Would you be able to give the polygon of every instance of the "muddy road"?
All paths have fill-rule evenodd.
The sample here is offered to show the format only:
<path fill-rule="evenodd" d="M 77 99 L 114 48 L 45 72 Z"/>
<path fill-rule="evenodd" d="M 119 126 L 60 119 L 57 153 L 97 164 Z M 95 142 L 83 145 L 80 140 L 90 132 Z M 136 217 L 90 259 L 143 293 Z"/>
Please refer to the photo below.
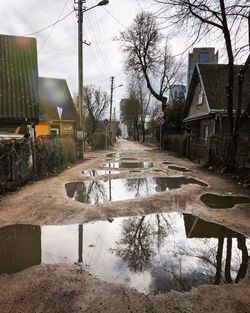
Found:
<path fill-rule="evenodd" d="M 250 312 L 250 271 L 248 266 L 250 227 L 250 195 L 248 190 L 233 182 L 202 169 L 197 164 L 185 159 L 181 159 L 162 151 L 120 139 L 113 150 L 86 153 L 84 162 L 68 169 L 56 177 L 50 178 L 25 186 L 18 191 L 5 196 L 0 199 L 0 261 L 0 312 L 125 312 Z M 180 272 L 169 260 L 176 260 L 176 254 L 186 258 L 178 259 L 178 264 L 188 269 L 190 262 L 200 266 L 194 269 Z M 210 267 L 206 266 L 206 279 L 202 281 L 201 275 L 197 275 L 197 268 L 201 269 L 200 260 L 207 259 Z M 200 250 L 205 246 L 210 248 L 193 261 L 192 251 Z M 173 243 L 172 257 L 165 253 Z M 225 275 L 217 286 L 214 281 L 222 276 L 222 271 Z M 119 243 L 119 247 L 113 248 Z M 193 246 L 188 246 L 192 242 Z"/>

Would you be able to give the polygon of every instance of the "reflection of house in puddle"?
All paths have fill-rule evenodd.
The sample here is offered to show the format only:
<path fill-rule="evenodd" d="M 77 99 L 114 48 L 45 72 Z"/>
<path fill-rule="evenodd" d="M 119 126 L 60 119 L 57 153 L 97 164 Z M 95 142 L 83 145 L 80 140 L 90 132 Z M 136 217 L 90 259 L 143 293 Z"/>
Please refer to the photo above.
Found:
<path fill-rule="evenodd" d="M 41 263 L 41 230 L 39 226 L 27 225 L 12 225 L 0 228 L 0 273 L 15 273 L 19 271 L 23 270 L 31 266 L 36 265 Z"/>
<path fill-rule="evenodd" d="M 248 263 L 249 258 L 248 251 L 246 244 L 246 238 L 242 235 L 220 225 L 204 221 L 195 216 L 184 214 L 184 221 L 187 238 L 213 238 L 218 239 L 218 243 L 217 247 L 215 264 L 216 268 L 216 271 L 214 279 L 214 284 L 218 284 L 222 281 L 229 283 L 236 282 L 245 277 L 247 271 Z M 238 256 L 241 262 L 237 270 L 235 265 L 232 261 L 232 252 L 233 244 L 237 245 L 237 247 L 241 252 L 241 256 L 242 257 Z M 232 270 L 236 273 L 234 280 L 231 274 Z M 224 275 L 222 273 L 224 267 Z M 205 257 L 202 259 L 205 261 Z"/>

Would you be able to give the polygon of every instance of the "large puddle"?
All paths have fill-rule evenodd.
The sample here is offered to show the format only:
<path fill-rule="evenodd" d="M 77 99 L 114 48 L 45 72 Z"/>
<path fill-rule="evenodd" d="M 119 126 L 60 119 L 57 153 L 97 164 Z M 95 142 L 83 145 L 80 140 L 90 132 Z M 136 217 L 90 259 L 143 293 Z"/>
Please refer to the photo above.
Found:
<path fill-rule="evenodd" d="M 154 164 L 151 162 L 144 161 L 142 162 L 118 162 L 114 161 L 116 162 L 108 162 L 102 166 L 109 168 L 129 169 L 132 168 L 142 168 L 146 169 L 154 167 Z"/>
<path fill-rule="evenodd" d="M 136 197 L 148 196 L 157 193 L 179 188 L 183 185 L 190 184 L 197 184 L 203 186 L 208 186 L 203 182 L 193 178 L 181 177 L 145 177 L 143 178 L 115 179 L 101 180 L 78 182 L 73 182 L 65 184 L 66 193 L 68 197 L 73 198 L 77 201 L 85 203 L 95 204 L 104 203 L 111 201 L 115 201 L 132 199 Z"/>
<path fill-rule="evenodd" d="M 84 269 L 105 281 L 122 284 L 126 286 L 135 288 L 139 291 L 147 294 L 151 293 L 166 292 L 171 290 L 188 291 L 194 286 L 205 284 L 213 284 L 236 283 L 244 277 L 247 272 L 250 243 L 244 236 L 222 226 L 206 222 L 191 215 L 183 215 L 175 213 L 157 214 L 137 217 L 117 218 L 113 222 L 103 221 L 81 225 L 51 226 L 14 225 L 0 228 L 0 273 L 15 273 L 28 267 L 42 263 L 50 264 L 57 263 L 81 263 Z"/>
<path fill-rule="evenodd" d="M 92 177 L 104 175 L 114 174 L 118 174 L 121 172 L 118 170 L 107 170 L 91 169 L 93 170 L 89 169 L 91 170 L 86 170 L 82 171 L 82 174 L 85 176 L 92 176 Z"/>
<path fill-rule="evenodd" d="M 236 204 L 250 203 L 250 197 L 240 196 L 222 196 L 214 194 L 208 194 L 203 194 L 200 198 L 202 202 L 206 205 L 211 208 L 231 208 Z"/>

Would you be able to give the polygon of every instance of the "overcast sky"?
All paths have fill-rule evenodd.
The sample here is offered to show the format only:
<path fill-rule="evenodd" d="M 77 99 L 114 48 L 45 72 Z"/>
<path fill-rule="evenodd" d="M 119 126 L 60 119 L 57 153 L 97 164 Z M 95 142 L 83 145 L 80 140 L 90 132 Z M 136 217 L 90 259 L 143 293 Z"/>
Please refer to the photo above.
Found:
<path fill-rule="evenodd" d="M 16 1 L 2 0 L 0 2 L 0 33 L 10 35 L 28 35 L 37 38 L 39 75 L 66 79 L 72 94 L 77 91 L 78 78 L 77 69 L 77 18 L 75 11 L 65 19 L 53 27 L 41 32 L 32 34 L 52 24 L 60 18 L 65 16 L 73 10 L 74 0 L 21 0 Z M 110 77 L 115 76 L 115 86 L 122 84 L 125 86 L 116 89 L 114 93 L 114 102 L 117 106 L 121 98 L 126 97 L 126 77 L 123 72 L 123 63 L 124 55 L 120 52 L 118 43 L 114 42 L 113 38 L 132 23 L 135 16 L 142 8 L 147 9 L 153 9 L 151 0 L 110 0 L 108 5 L 103 7 L 97 7 L 89 11 L 84 13 L 84 39 L 92 44 L 90 46 L 84 45 L 84 84 L 94 84 L 102 87 L 102 89 L 110 94 Z M 173 43 L 173 53 L 178 53 L 185 49 L 185 44 L 178 40 Z M 89 8 L 98 3 L 100 1 L 94 0 L 87 0 L 85 5 Z"/>

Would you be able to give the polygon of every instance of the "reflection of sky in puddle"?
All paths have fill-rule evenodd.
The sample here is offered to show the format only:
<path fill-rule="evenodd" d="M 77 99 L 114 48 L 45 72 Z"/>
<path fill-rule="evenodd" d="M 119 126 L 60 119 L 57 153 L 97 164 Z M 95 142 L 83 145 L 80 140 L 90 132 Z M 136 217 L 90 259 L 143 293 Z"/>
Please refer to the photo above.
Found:
<path fill-rule="evenodd" d="M 208 194 L 203 194 L 200 198 L 202 202 L 206 205 L 211 208 L 231 208 L 236 204 L 250 203 L 250 197 L 242 196 L 224 196 L 213 194 Z"/>
<path fill-rule="evenodd" d="M 246 275 L 250 243 L 241 235 L 221 226 L 206 222 L 191 215 L 174 213 L 143 216 L 117 218 L 111 223 L 107 221 L 100 221 L 81 225 L 45 226 L 40 227 L 29 225 L 16 225 L 0 228 L 0 272 L 15 272 L 11 265 L 20 270 L 30 266 L 42 263 L 50 264 L 57 263 L 69 263 L 82 262 L 83 268 L 98 277 L 109 282 L 120 283 L 146 293 L 164 292 L 173 289 L 181 291 L 190 290 L 192 286 L 197 286 L 203 284 L 225 283 L 230 281 L 237 282 Z M 22 266 L 16 267 L 19 262 Z"/>
<path fill-rule="evenodd" d="M 202 186 L 207 186 L 206 184 L 193 178 L 181 177 L 145 177 L 143 178 L 115 179 L 100 180 L 68 183 L 65 186 L 67 196 L 74 199 L 79 202 L 95 204 L 108 202 L 111 201 L 128 200 L 137 197 L 148 196 L 156 193 L 157 192 L 163 192 L 172 189 L 180 188 L 182 185 L 189 184 L 198 184 Z"/>
<path fill-rule="evenodd" d="M 225 266 L 226 252 L 228 248 L 226 236 L 232 237 L 232 255 L 230 276 L 234 282 L 237 278 L 242 258 L 242 252 L 237 247 L 237 239 L 244 243 L 244 237 L 218 225 L 208 223 L 189 215 L 185 215 L 185 222 L 182 215 L 175 213 L 152 215 L 142 217 L 117 218 L 112 223 L 101 221 L 83 225 L 82 239 L 83 241 L 82 260 L 88 271 L 100 278 L 113 283 L 120 283 L 146 293 L 164 292 L 172 289 L 181 290 L 190 290 L 191 286 L 197 286 L 201 284 L 213 284 L 218 274 L 218 267 L 216 267 L 216 256 L 218 252 L 218 238 L 224 238 L 224 248 L 221 258 L 222 264 L 220 282 L 226 281 L 224 270 Z M 47 263 L 62 262 L 66 260 L 70 262 L 77 262 L 81 257 L 78 252 L 79 236 L 79 225 L 69 226 L 42 226 L 42 262 Z M 243 243 L 243 251 L 248 251 Z M 245 254 L 245 263 L 248 258 Z"/>
<path fill-rule="evenodd" d="M 98 176 L 112 174 L 118 174 L 121 172 L 118 170 L 104 170 L 95 169 L 91 170 L 85 170 L 81 173 L 85 176 Z"/>
<path fill-rule="evenodd" d="M 152 168 L 154 166 L 152 162 L 149 162 L 146 161 L 142 162 L 108 162 L 102 166 L 105 166 L 103 167 L 116 168 L 146 168 L 144 169 Z"/>

